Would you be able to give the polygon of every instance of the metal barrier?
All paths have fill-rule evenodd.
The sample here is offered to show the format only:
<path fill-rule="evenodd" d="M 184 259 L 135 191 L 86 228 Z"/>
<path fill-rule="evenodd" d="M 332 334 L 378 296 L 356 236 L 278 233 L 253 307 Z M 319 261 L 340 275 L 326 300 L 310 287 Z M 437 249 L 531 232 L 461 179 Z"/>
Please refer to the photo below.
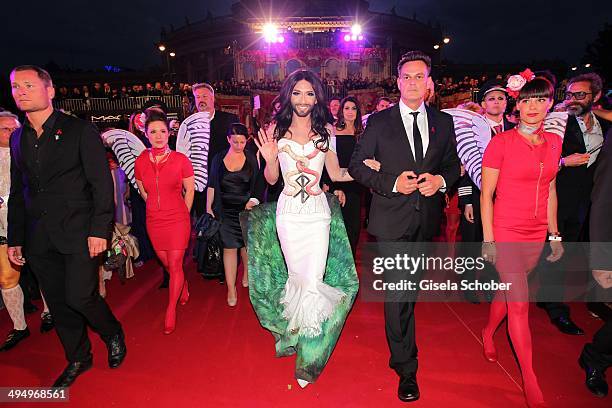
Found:
<path fill-rule="evenodd" d="M 87 113 L 100 115 L 105 114 L 130 113 L 137 110 L 142 109 L 145 103 L 151 100 L 160 100 L 172 111 L 182 110 L 182 97 L 179 95 L 172 95 L 170 96 L 151 96 L 131 97 L 115 99 L 101 98 L 75 99 L 54 100 L 54 104 L 55 108 L 76 113 Z"/>

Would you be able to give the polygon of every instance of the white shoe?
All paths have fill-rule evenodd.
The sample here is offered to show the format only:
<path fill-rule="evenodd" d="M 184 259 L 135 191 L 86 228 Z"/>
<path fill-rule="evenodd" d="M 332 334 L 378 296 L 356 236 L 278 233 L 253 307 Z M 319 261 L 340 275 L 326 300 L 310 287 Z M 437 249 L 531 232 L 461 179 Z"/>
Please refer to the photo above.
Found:
<path fill-rule="evenodd" d="M 308 381 L 301 379 L 297 379 L 297 381 L 301 388 L 305 388 L 309 383 Z"/>

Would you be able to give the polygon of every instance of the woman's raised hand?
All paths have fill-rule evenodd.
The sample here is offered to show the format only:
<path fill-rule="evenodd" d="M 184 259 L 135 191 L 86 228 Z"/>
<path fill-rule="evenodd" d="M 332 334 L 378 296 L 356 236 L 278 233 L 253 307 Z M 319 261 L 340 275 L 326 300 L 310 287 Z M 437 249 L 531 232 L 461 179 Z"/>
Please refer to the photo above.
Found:
<path fill-rule="evenodd" d="M 262 128 L 259 131 L 258 136 L 253 140 L 267 163 L 272 163 L 277 159 L 278 153 L 278 146 L 277 141 L 274 136 L 274 126 L 270 126 L 270 127 L 267 131 Z"/>

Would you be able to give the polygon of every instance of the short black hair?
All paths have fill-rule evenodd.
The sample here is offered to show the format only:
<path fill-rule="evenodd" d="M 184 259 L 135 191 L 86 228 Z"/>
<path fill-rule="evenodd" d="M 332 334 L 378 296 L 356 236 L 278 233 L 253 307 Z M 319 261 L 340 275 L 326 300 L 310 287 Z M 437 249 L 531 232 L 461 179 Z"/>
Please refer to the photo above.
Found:
<path fill-rule="evenodd" d="M 520 91 L 518 96 L 517 101 L 533 98 L 544 98 L 553 99 L 554 95 L 554 88 L 551 82 L 547 79 L 543 77 L 537 77 L 530 81 L 526 83 Z"/>
<path fill-rule="evenodd" d="M 428 69 L 428 76 L 431 72 L 432 65 L 430 56 L 421 51 L 410 51 L 404 54 L 403 54 L 397 66 L 398 76 L 401 74 L 401 69 L 404 64 L 408 62 L 415 61 L 421 61 L 425 63 Z"/>
<path fill-rule="evenodd" d="M 227 135 L 229 137 L 232 135 L 241 135 L 248 139 L 249 135 L 248 129 L 247 128 L 244 124 L 237 122 L 231 124 Z"/>
<path fill-rule="evenodd" d="M 584 73 L 586 74 L 581 74 L 574 77 L 569 80 L 567 84 L 567 89 L 572 84 L 578 82 L 589 82 L 591 91 L 593 95 L 593 99 L 599 92 L 601 92 L 603 87 L 603 83 L 602 79 L 598 74 L 594 73 Z"/>
<path fill-rule="evenodd" d="M 164 123 L 168 129 L 168 124 L 166 115 L 161 109 L 152 107 L 148 109 L 144 112 L 146 116 L 145 125 L 145 131 L 147 131 L 150 123 L 160 121 Z"/>
<path fill-rule="evenodd" d="M 328 102 L 330 105 L 332 101 L 337 100 L 340 102 L 342 100 L 341 98 L 337 96 L 333 96 L 332 98 L 331 96 Z"/>
<path fill-rule="evenodd" d="M 385 101 L 389 103 L 392 103 L 391 99 L 389 97 L 383 96 L 376 99 L 375 107 L 376 106 L 382 101 Z"/>
<path fill-rule="evenodd" d="M 31 71 L 36 72 L 38 77 L 44 82 L 47 87 L 53 87 L 52 79 L 49 73 L 44 69 L 40 67 L 33 65 L 22 65 L 16 67 L 11 71 L 11 75 L 16 72 Z"/>

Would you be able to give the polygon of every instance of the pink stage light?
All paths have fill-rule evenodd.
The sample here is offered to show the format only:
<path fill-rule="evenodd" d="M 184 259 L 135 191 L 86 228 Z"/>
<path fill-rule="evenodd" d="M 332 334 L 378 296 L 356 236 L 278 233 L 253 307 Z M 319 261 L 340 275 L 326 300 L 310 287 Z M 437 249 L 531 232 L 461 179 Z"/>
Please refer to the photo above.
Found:
<path fill-rule="evenodd" d="M 357 35 L 352 35 L 351 38 L 352 41 L 357 41 Z"/>
<path fill-rule="evenodd" d="M 278 36 L 277 39 L 277 41 L 280 43 L 284 43 L 285 39 L 284 40 L 284 36 L 280 35 L 282 36 Z"/>
<path fill-rule="evenodd" d="M 351 40 L 351 36 L 348 34 L 347 33 L 344 37 L 344 41 L 348 42 L 349 41 Z"/>

